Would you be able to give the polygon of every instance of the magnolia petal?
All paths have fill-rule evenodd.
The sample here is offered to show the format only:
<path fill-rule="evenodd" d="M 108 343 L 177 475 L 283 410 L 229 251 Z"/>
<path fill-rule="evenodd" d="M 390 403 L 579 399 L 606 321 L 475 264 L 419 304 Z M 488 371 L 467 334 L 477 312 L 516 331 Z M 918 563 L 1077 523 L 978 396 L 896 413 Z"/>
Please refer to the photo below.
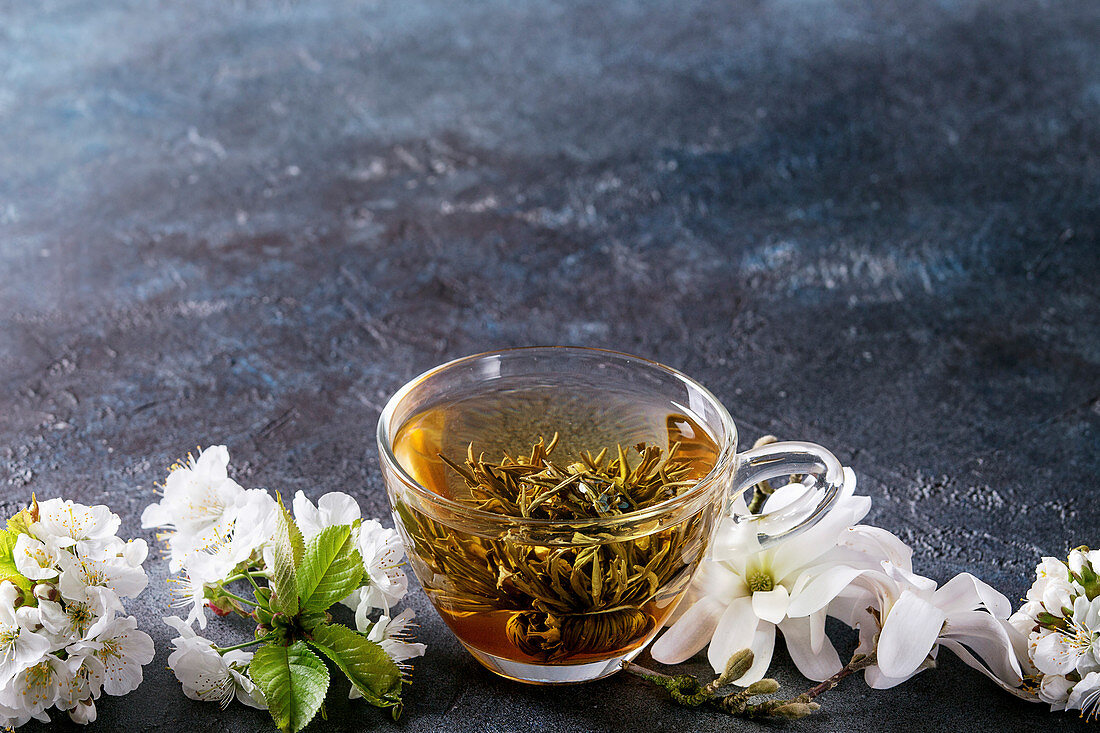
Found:
<path fill-rule="evenodd" d="M 786 617 L 790 599 L 787 589 L 781 585 L 770 591 L 757 591 L 752 594 L 752 605 L 753 611 L 760 619 L 774 624 Z"/>
<path fill-rule="evenodd" d="M 888 689 L 897 686 L 908 680 L 924 669 L 919 667 L 911 673 L 901 677 L 890 677 L 882 673 L 881 669 L 877 666 L 868 667 L 865 673 L 865 681 L 870 688 L 879 690 Z"/>
<path fill-rule="evenodd" d="M 936 606 L 944 610 L 949 616 L 956 612 L 972 611 L 985 606 L 997 619 L 1007 619 L 1011 612 L 1011 603 L 1005 596 L 974 576 L 968 573 L 960 573 L 934 592 L 933 601 Z"/>
<path fill-rule="evenodd" d="M 798 617 L 807 616 L 826 607 L 835 597 L 857 577 L 862 574 L 865 570 L 844 566 L 829 568 L 811 577 L 808 583 L 792 597 L 787 613 L 791 617 Z"/>
<path fill-rule="evenodd" d="M 823 644 L 828 640 L 825 631 L 826 618 L 827 614 L 825 610 L 821 610 L 810 615 L 808 618 L 810 626 L 810 647 L 815 654 L 821 651 Z"/>
<path fill-rule="evenodd" d="M 762 513 L 776 512 L 782 509 L 789 507 L 797 502 L 807 502 L 807 485 L 800 483 L 790 483 L 777 489 L 768 497 L 761 508 Z M 811 511 L 814 504 L 808 504 L 806 508 Z"/>
<path fill-rule="evenodd" d="M 1013 643 L 1002 621 L 983 611 L 970 611 L 949 616 L 941 638 L 949 638 L 967 646 L 985 663 L 996 677 L 1011 687 L 1019 687 L 1022 683 L 1022 673 L 1013 648 Z"/>
<path fill-rule="evenodd" d="M 918 670 L 935 645 L 946 618 L 943 612 L 911 591 L 907 590 L 902 593 L 889 612 L 880 635 L 878 650 L 878 666 L 886 677 L 904 678 Z"/>
<path fill-rule="evenodd" d="M 813 640 L 813 618 L 796 618 L 786 620 L 779 624 L 779 629 L 782 633 L 790 656 L 801 674 L 811 680 L 822 681 L 841 670 L 843 666 L 835 649 L 831 643 L 818 642 L 819 646 L 815 650 Z"/>
<path fill-rule="evenodd" d="M 802 532 L 786 539 L 775 548 L 772 566 L 776 578 L 784 578 L 789 573 L 805 567 L 826 553 L 835 548 L 843 532 L 858 521 L 869 512 L 871 505 L 870 497 L 848 495 L 838 500 L 832 509 L 813 526 Z M 845 469 L 846 476 L 850 469 Z"/>
<path fill-rule="evenodd" d="M 1029 693 L 1020 687 L 1008 684 L 992 672 L 976 658 L 971 654 L 969 650 L 957 641 L 950 639 L 943 639 L 940 644 L 950 650 L 969 666 L 981 672 L 1004 690 L 1022 699 L 1032 702 L 1040 702 L 1038 696 L 1033 693 Z"/>
<path fill-rule="evenodd" d="M 887 530 L 867 525 L 858 525 L 851 528 L 841 536 L 840 546 L 844 547 L 867 556 L 874 561 L 874 565 L 878 568 L 878 562 L 885 560 L 908 571 L 912 571 L 912 549 L 896 536 Z"/>
<path fill-rule="evenodd" d="M 708 653 L 708 658 L 717 673 L 724 671 L 725 665 L 734 652 L 751 647 L 760 620 L 753 611 L 751 598 L 745 597 L 733 600 L 723 613 L 715 629 Z"/>
<path fill-rule="evenodd" d="M 651 655 L 656 661 L 666 664 L 677 664 L 690 658 L 709 643 L 726 608 L 723 604 L 713 598 L 704 597 L 691 606 L 651 647 Z"/>
<path fill-rule="evenodd" d="M 732 683 L 740 686 L 747 686 L 762 679 L 770 666 L 774 650 L 776 625 L 769 623 L 761 623 L 754 634 L 750 647 L 754 655 L 754 660 L 748 671 L 740 678 Z"/>

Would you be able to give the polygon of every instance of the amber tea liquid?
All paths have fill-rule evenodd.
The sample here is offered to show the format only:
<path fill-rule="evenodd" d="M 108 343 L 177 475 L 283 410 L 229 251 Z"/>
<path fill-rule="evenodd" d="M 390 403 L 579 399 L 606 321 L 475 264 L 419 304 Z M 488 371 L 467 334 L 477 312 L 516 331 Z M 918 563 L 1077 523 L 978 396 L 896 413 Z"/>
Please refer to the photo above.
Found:
<path fill-rule="evenodd" d="M 517 662 L 540 664 L 580 664 L 629 652 L 653 636 L 681 597 L 710 535 L 712 512 L 698 512 L 671 526 L 655 521 L 624 536 L 612 532 L 579 534 L 571 544 L 545 543 L 522 533 L 474 534 L 458 528 L 452 517 L 429 515 L 422 507 L 400 502 L 396 507 L 414 570 L 446 623 L 466 645 L 485 654 Z M 466 480 L 440 456 L 462 465 L 471 443 L 475 454 L 494 460 L 528 453 L 536 441 L 559 435 L 549 461 L 563 467 L 606 448 L 614 455 L 620 445 L 632 469 L 642 460 L 635 445 L 657 446 L 667 460 L 671 450 L 686 472 L 682 477 L 696 482 L 708 474 L 718 460 L 720 448 L 686 407 L 629 393 L 598 391 L 589 387 L 516 383 L 488 392 L 452 396 L 423 408 L 406 420 L 394 435 L 392 450 L 404 470 L 421 485 L 439 495 L 474 507 L 477 503 Z"/>

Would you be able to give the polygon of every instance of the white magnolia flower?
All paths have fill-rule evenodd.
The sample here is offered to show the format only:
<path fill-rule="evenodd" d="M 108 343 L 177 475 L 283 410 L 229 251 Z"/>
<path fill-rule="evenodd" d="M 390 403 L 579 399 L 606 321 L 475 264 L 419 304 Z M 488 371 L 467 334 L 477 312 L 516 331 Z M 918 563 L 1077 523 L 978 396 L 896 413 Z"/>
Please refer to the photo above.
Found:
<path fill-rule="evenodd" d="M 357 541 L 357 547 L 363 560 L 366 575 L 365 582 L 369 577 L 369 583 L 356 591 L 343 602 L 357 612 L 368 613 L 373 609 L 382 609 L 385 613 L 404 596 L 407 590 L 408 578 L 399 566 L 403 559 L 404 549 L 401 539 L 395 530 L 385 528 L 376 520 L 371 519 L 361 524 Z"/>
<path fill-rule="evenodd" d="M 857 478 L 850 468 L 844 468 L 844 486 L 833 510 L 810 528 L 766 549 L 746 552 L 745 545 L 755 542 L 757 529 L 750 523 L 737 524 L 727 519 L 719 529 L 708 558 L 699 569 L 678 618 L 650 650 L 655 660 L 672 665 L 686 660 L 709 643 L 708 658 L 716 672 L 723 671 L 732 653 L 748 647 L 754 652 L 754 664 L 735 684 L 746 686 L 762 678 L 771 662 L 777 629 L 782 633 L 794 663 L 805 676 L 822 681 L 842 667 L 836 650 L 825 635 L 826 606 L 850 581 L 881 560 L 839 545 L 848 530 L 870 510 L 870 498 L 853 496 Z M 801 515 L 791 502 L 806 491 L 802 484 L 792 484 L 773 493 L 763 507 L 764 514 L 774 514 L 781 509 L 793 518 Z"/>
<path fill-rule="evenodd" d="M 177 617 L 168 617 L 163 620 L 181 635 L 172 641 L 175 649 L 169 656 L 168 664 L 182 685 L 185 695 L 191 699 L 219 703 L 223 709 L 236 697 L 241 702 L 255 708 L 266 709 L 267 705 L 262 693 L 246 674 L 248 664 L 253 656 L 252 652 L 236 650 L 221 654 L 214 648 L 213 642 L 195 634 L 190 625 Z"/>
<path fill-rule="evenodd" d="M 45 635 L 31 631 L 25 621 L 25 609 L 17 610 L 15 605 L 18 589 L 9 581 L 2 581 L 0 585 L 0 687 L 4 687 L 19 673 L 28 667 L 38 663 L 51 649 L 51 642 Z"/>
<path fill-rule="evenodd" d="M 164 484 L 161 501 L 147 506 L 142 515 L 143 528 L 159 527 L 169 530 L 163 536 L 169 547 L 171 572 L 177 572 L 182 568 L 185 557 L 194 550 L 210 547 L 226 534 L 236 517 L 239 499 L 245 490 L 226 475 L 229 458 L 228 450 L 223 446 L 211 446 L 201 452 L 197 459 L 190 456 L 185 464 L 177 464 L 170 472 Z"/>
<path fill-rule="evenodd" d="M 60 548 L 53 542 L 49 545 L 34 538 L 27 534 L 20 533 L 12 550 L 14 563 L 20 574 L 32 580 L 49 580 L 57 577 L 59 571 L 57 566 L 59 559 Z"/>
<path fill-rule="evenodd" d="M 22 670 L 6 685 L 0 687 L 0 706 L 32 716 L 36 716 L 57 703 L 62 689 L 70 684 L 70 673 L 66 664 L 54 654 L 48 654 L 37 663 Z"/>
<path fill-rule="evenodd" d="M 329 492 L 320 497 L 316 506 L 307 498 L 303 491 L 298 491 L 295 495 L 292 503 L 294 518 L 300 530 L 307 541 L 329 526 L 350 525 L 361 519 L 360 507 L 353 497 L 343 492 Z"/>
<path fill-rule="evenodd" d="M 149 663 L 154 655 L 154 645 L 149 635 L 137 629 L 137 622 L 133 616 L 112 619 L 90 641 L 80 642 L 69 648 L 75 654 L 86 652 L 100 663 L 96 668 L 100 672 L 103 691 L 110 695 L 123 695 L 137 688 L 142 680 L 142 666 Z"/>
<path fill-rule="evenodd" d="M 57 547 L 68 547 L 84 541 L 104 541 L 116 534 L 120 524 L 120 517 L 112 513 L 106 505 L 87 506 L 70 501 L 56 498 L 37 503 L 39 520 L 31 524 L 30 531 L 38 539 L 43 541 L 52 540 Z"/>
<path fill-rule="evenodd" d="M 1063 675 L 1075 671 L 1081 674 L 1100 670 L 1100 596 L 1090 602 L 1086 595 L 1079 595 L 1072 603 L 1072 614 L 1065 617 L 1062 629 L 1043 629 L 1033 632 L 1034 650 L 1033 661 L 1041 673 L 1052 675 Z"/>
<path fill-rule="evenodd" d="M 1100 671 L 1094 671 L 1086 675 L 1074 685 L 1068 696 L 1066 709 L 1080 710 L 1082 719 L 1093 720 L 1100 718 Z"/>
<path fill-rule="evenodd" d="M 966 663 L 1005 687 L 1018 688 L 1022 681 L 1022 673 L 1008 632 L 1012 628 L 1007 621 L 1011 605 L 1003 595 L 970 574 L 962 573 L 938 589 L 934 581 L 911 573 L 888 562 L 882 562 L 882 570 L 863 573 L 831 603 L 830 612 L 860 631 L 860 643 L 856 653 L 868 654 L 877 650 L 877 664 L 866 669 L 865 677 L 871 688 L 884 689 L 901 683 L 926 668 L 941 646 L 947 647 Z"/>

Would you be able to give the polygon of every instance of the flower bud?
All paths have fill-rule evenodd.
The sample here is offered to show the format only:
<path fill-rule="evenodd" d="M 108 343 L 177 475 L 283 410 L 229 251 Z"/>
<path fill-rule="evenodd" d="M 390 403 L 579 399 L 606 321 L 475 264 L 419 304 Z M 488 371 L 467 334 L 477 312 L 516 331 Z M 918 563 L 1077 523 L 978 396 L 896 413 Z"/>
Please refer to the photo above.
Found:
<path fill-rule="evenodd" d="M 779 683 L 775 679 L 765 678 L 750 685 L 745 692 L 749 696 L 772 694 L 778 691 L 780 687 Z"/>
<path fill-rule="evenodd" d="M 749 669 L 753 665 L 754 655 L 751 649 L 743 649 L 732 654 L 726 664 L 725 670 L 716 682 L 716 686 L 720 686 L 732 683 L 741 678 Z"/>
<path fill-rule="evenodd" d="M 37 599 L 56 602 L 60 597 L 58 589 L 52 585 L 44 583 L 40 583 L 34 586 L 33 594 Z"/>
<path fill-rule="evenodd" d="M 794 720 L 803 718 L 808 716 L 820 708 L 819 704 L 812 702 L 807 703 L 797 702 L 789 702 L 772 709 L 771 712 L 773 716 Z"/>
<path fill-rule="evenodd" d="M 761 447 L 778 442 L 778 438 L 776 436 L 768 434 L 770 435 L 765 435 L 760 438 L 754 443 L 753 448 L 757 448 Z"/>

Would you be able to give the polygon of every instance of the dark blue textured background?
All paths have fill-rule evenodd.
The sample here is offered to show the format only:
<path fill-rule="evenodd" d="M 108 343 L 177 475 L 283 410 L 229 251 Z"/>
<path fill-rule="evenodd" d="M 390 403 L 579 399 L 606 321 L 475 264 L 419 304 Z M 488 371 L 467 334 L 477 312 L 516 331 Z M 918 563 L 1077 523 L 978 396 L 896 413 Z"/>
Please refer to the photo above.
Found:
<path fill-rule="evenodd" d="M 22 2 L 0 1 L 0 508 L 11 512 L 33 492 L 111 504 L 133 535 L 163 468 L 197 443 L 227 442 L 241 482 L 284 491 L 351 491 L 373 516 L 387 513 L 373 446 L 373 426 L 388 395 L 419 371 L 452 357 L 500 346 L 561 343 L 609 347 L 659 359 L 703 381 L 730 407 L 747 442 L 766 432 L 825 443 L 856 470 L 875 503 L 870 519 L 914 545 L 918 570 L 940 580 L 967 569 L 1019 599 L 1038 557 L 1100 540 L 1100 245 L 1100 6 L 1094 0 L 890 1 L 475 2 Z M 627 676 L 572 689 L 532 689 L 492 678 L 460 650 L 418 591 L 412 592 L 430 654 L 416 667 L 406 717 L 396 727 L 374 710 L 337 700 L 317 730 L 485 731 L 767 730 L 708 713 L 683 711 Z M 892 691 L 872 692 L 853 679 L 831 695 L 805 731 L 1077 729 L 1077 720 L 1016 701 L 946 655 L 940 668 Z M 152 587 L 131 606 L 157 640 L 159 653 L 136 694 L 102 701 L 96 731 L 264 731 L 264 713 L 188 702 L 166 668 L 165 564 L 151 561 Z M 791 686 L 803 685 L 781 653 L 774 671 Z"/>

